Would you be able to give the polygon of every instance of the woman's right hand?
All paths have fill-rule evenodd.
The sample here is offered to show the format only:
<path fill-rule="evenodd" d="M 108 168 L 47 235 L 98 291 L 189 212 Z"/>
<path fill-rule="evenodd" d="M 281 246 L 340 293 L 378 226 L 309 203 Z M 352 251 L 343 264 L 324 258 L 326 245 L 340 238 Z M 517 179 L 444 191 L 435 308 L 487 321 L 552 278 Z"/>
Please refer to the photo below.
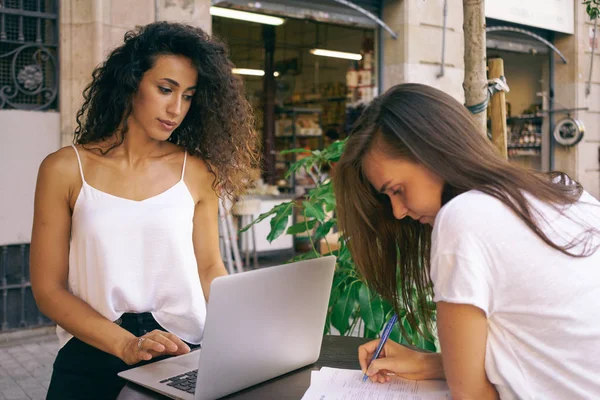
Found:
<path fill-rule="evenodd" d="M 159 356 L 166 355 L 180 355 L 190 352 L 190 347 L 174 334 L 160 330 L 154 330 L 140 337 L 134 337 L 126 342 L 120 358 L 128 365 L 132 365 L 142 361 L 147 361 Z"/>
<path fill-rule="evenodd" d="M 395 375 L 404 378 L 414 380 L 437 379 L 445 379 L 442 362 L 441 354 L 437 353 L 427 353 L 414 350 L 390 340 L 386 342 L 380 354 L 379 358 L 375 360 L 369 365 L 374 354 L 379 344 L 379 339 L 367 343 L 359 347 L 358 352 L 359 361 L 362 371 L 366 373 L 371 381 L 382 383 L 386 382 L 390 380 L 390 375 Z"/>

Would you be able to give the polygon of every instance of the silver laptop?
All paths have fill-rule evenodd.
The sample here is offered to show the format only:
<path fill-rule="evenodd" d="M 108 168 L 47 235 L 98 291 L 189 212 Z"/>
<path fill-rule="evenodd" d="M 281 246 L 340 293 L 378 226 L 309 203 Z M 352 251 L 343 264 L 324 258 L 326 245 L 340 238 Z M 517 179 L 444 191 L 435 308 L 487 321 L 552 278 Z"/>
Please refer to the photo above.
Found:
<path fill-rule="evenodd" d="M 213 400 L 315 362 L 319 357 L 335 264 L 335 256 L 330 256 L 283 265 L 216 278 L 211 285 L 202 349 L 118 373 L 121 377 L 175 399 Z"/>

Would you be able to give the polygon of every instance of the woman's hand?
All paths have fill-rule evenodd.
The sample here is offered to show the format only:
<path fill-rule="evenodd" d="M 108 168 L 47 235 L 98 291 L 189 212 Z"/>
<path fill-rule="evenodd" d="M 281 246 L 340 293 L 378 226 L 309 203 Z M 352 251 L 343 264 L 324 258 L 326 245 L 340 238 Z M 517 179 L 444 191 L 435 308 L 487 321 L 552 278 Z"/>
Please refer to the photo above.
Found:
<path fill-rule="evenodd" d="M 154 330 L 140 337 L 135 337 L 127 341 L 120 357 L 126 364 L 131 365 L 135 364 L 141 361 L 146 361 L 158 356 L 167 355 L 179 355 L 189 353 L 190 347 L 174 334 L 160 330 Z"/>
<path fill-rule="evenodd" d="M 387 341 L 382 350 L 378 359 L 375 360 L 369 365 L 380 340 L 375 340 L 360 346 L 358 350 L 359 362 L 362 370 L 365 371 L 371 381 L 382 383 L 386 382 L 390 380 L 390 375 L 396 375 L 403 378 L 414 380 L 437 379 L 445 379 L 443 369 L 441 355 L 437 353 L 428 353 L 412 350 L 391 340 Z"/>

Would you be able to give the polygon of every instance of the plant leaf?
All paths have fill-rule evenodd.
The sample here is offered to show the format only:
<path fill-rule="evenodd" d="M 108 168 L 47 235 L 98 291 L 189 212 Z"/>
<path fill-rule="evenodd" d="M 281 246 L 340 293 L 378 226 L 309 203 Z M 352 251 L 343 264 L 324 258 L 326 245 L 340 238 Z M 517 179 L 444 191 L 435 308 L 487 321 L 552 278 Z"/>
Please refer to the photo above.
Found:
<path fill-rule="evenodd" d="M 275 216 L 270 220 L 271 230 L 267 237 L 267 241 L 271 242 L 281 235 L 285 230 L 287 226 L 289 221 L 289 217 L 292 213 L 293 209 L 293 204 L 293 202 L 285 203 L 285 206 L 278 209 Z"/>
<path fill-rule="evenodd" d="M 322 224 L 316 229 L 315 234 L 314 240 L 316 241 L 326 236 L 327 234 L 335 224 L 336 221 L 332 219 L 327 221 Z M 317 220 L 312 220 L 315 221 Z"/>
<path fill-rule="evenodd" d="M 279 152 L 282 156 L 283 155 L 294 153 L 306 153 L 304 154 L 312 153 L 311 151 L 304 148 L 298 148 L 294 149 L 291 149 L 283 150 Z"/>
<path fill-rule="evenodd" d="M 294 262 L 313 259 L 320 257 L 321 255 L 312 251 L 310 251 L 303 254 L 294 257 L 288 262 Z"/>
<path fill-rule="evenodd" d="M 316 218 L 311 220 L 307 221 L 302 221 L 292 225 L 287 229 L 286 233 L 291 235 L 309 231 L 309 230 L 313 229 L 317 222 Z"/>
<path fill-rule="evenodd" d="M 390 339 L 396 341 L 394 342 L 400 343 L 401 341 L 401 334 L 398 323 L 396 323 L 393 328 L 389 337 Z"/>
<path fill-rule="evenodd" d="M 277 206 L 265 213 L 259 215 L 259 217 L 246 226 L 239 230 L 239 233 L 242 233 L 246 231 L 252 227 L 253 225 L 257 224 L 277 212 L 277 207 L 279 206 Z"/>
<path fill-rule="evenodd" d="M 364 320 L 366 329 L 376 332 L 380 332 L 384 323 L 384 313 L 382 301 L 380 297 L 373 297 L 370 290 L 362 281 L 358 290 L 358 299 L 360 307 L 360 317 Z"/>
<path fill-rule="evenodd" d="M 316 218 L 319 222 L 323 222 L 325 219 L 325 214 L 322 208 L 321 208 L 317 206 L 313 203 L 308 201 L 304 201 L 303 206 L 305 210 L 308 217 Z"/>
<path fill-rule="evenodd" d="M 365 327 L 364 330 L 363 336 L 364 338 L 375 339 L 379 337 L 378 332 L 372 331 L 369 329 Z"/>
<path fill-rule="evenodd" d="M 332 308 L 332 325 L 339 331 L 341 335 L 345 335 L 348 331 L 350 326 L 350 318 L 356 306 L 356 286 L 352 284 L 348 285 L 334 304 Z"/>

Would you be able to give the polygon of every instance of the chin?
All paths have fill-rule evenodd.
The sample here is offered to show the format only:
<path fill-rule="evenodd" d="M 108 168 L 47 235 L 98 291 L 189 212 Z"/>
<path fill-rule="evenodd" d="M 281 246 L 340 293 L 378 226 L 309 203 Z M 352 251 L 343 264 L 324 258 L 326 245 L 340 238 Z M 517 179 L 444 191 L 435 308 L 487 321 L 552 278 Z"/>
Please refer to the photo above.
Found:
<path fill-rule="evenodd" d="M 171 133 L 160 132 L 158 133 L 153 133 L 149 135 L 148 135 L 150 139 L 157 141 L 163 142 L 168 140 L 171 135 Z"/>

